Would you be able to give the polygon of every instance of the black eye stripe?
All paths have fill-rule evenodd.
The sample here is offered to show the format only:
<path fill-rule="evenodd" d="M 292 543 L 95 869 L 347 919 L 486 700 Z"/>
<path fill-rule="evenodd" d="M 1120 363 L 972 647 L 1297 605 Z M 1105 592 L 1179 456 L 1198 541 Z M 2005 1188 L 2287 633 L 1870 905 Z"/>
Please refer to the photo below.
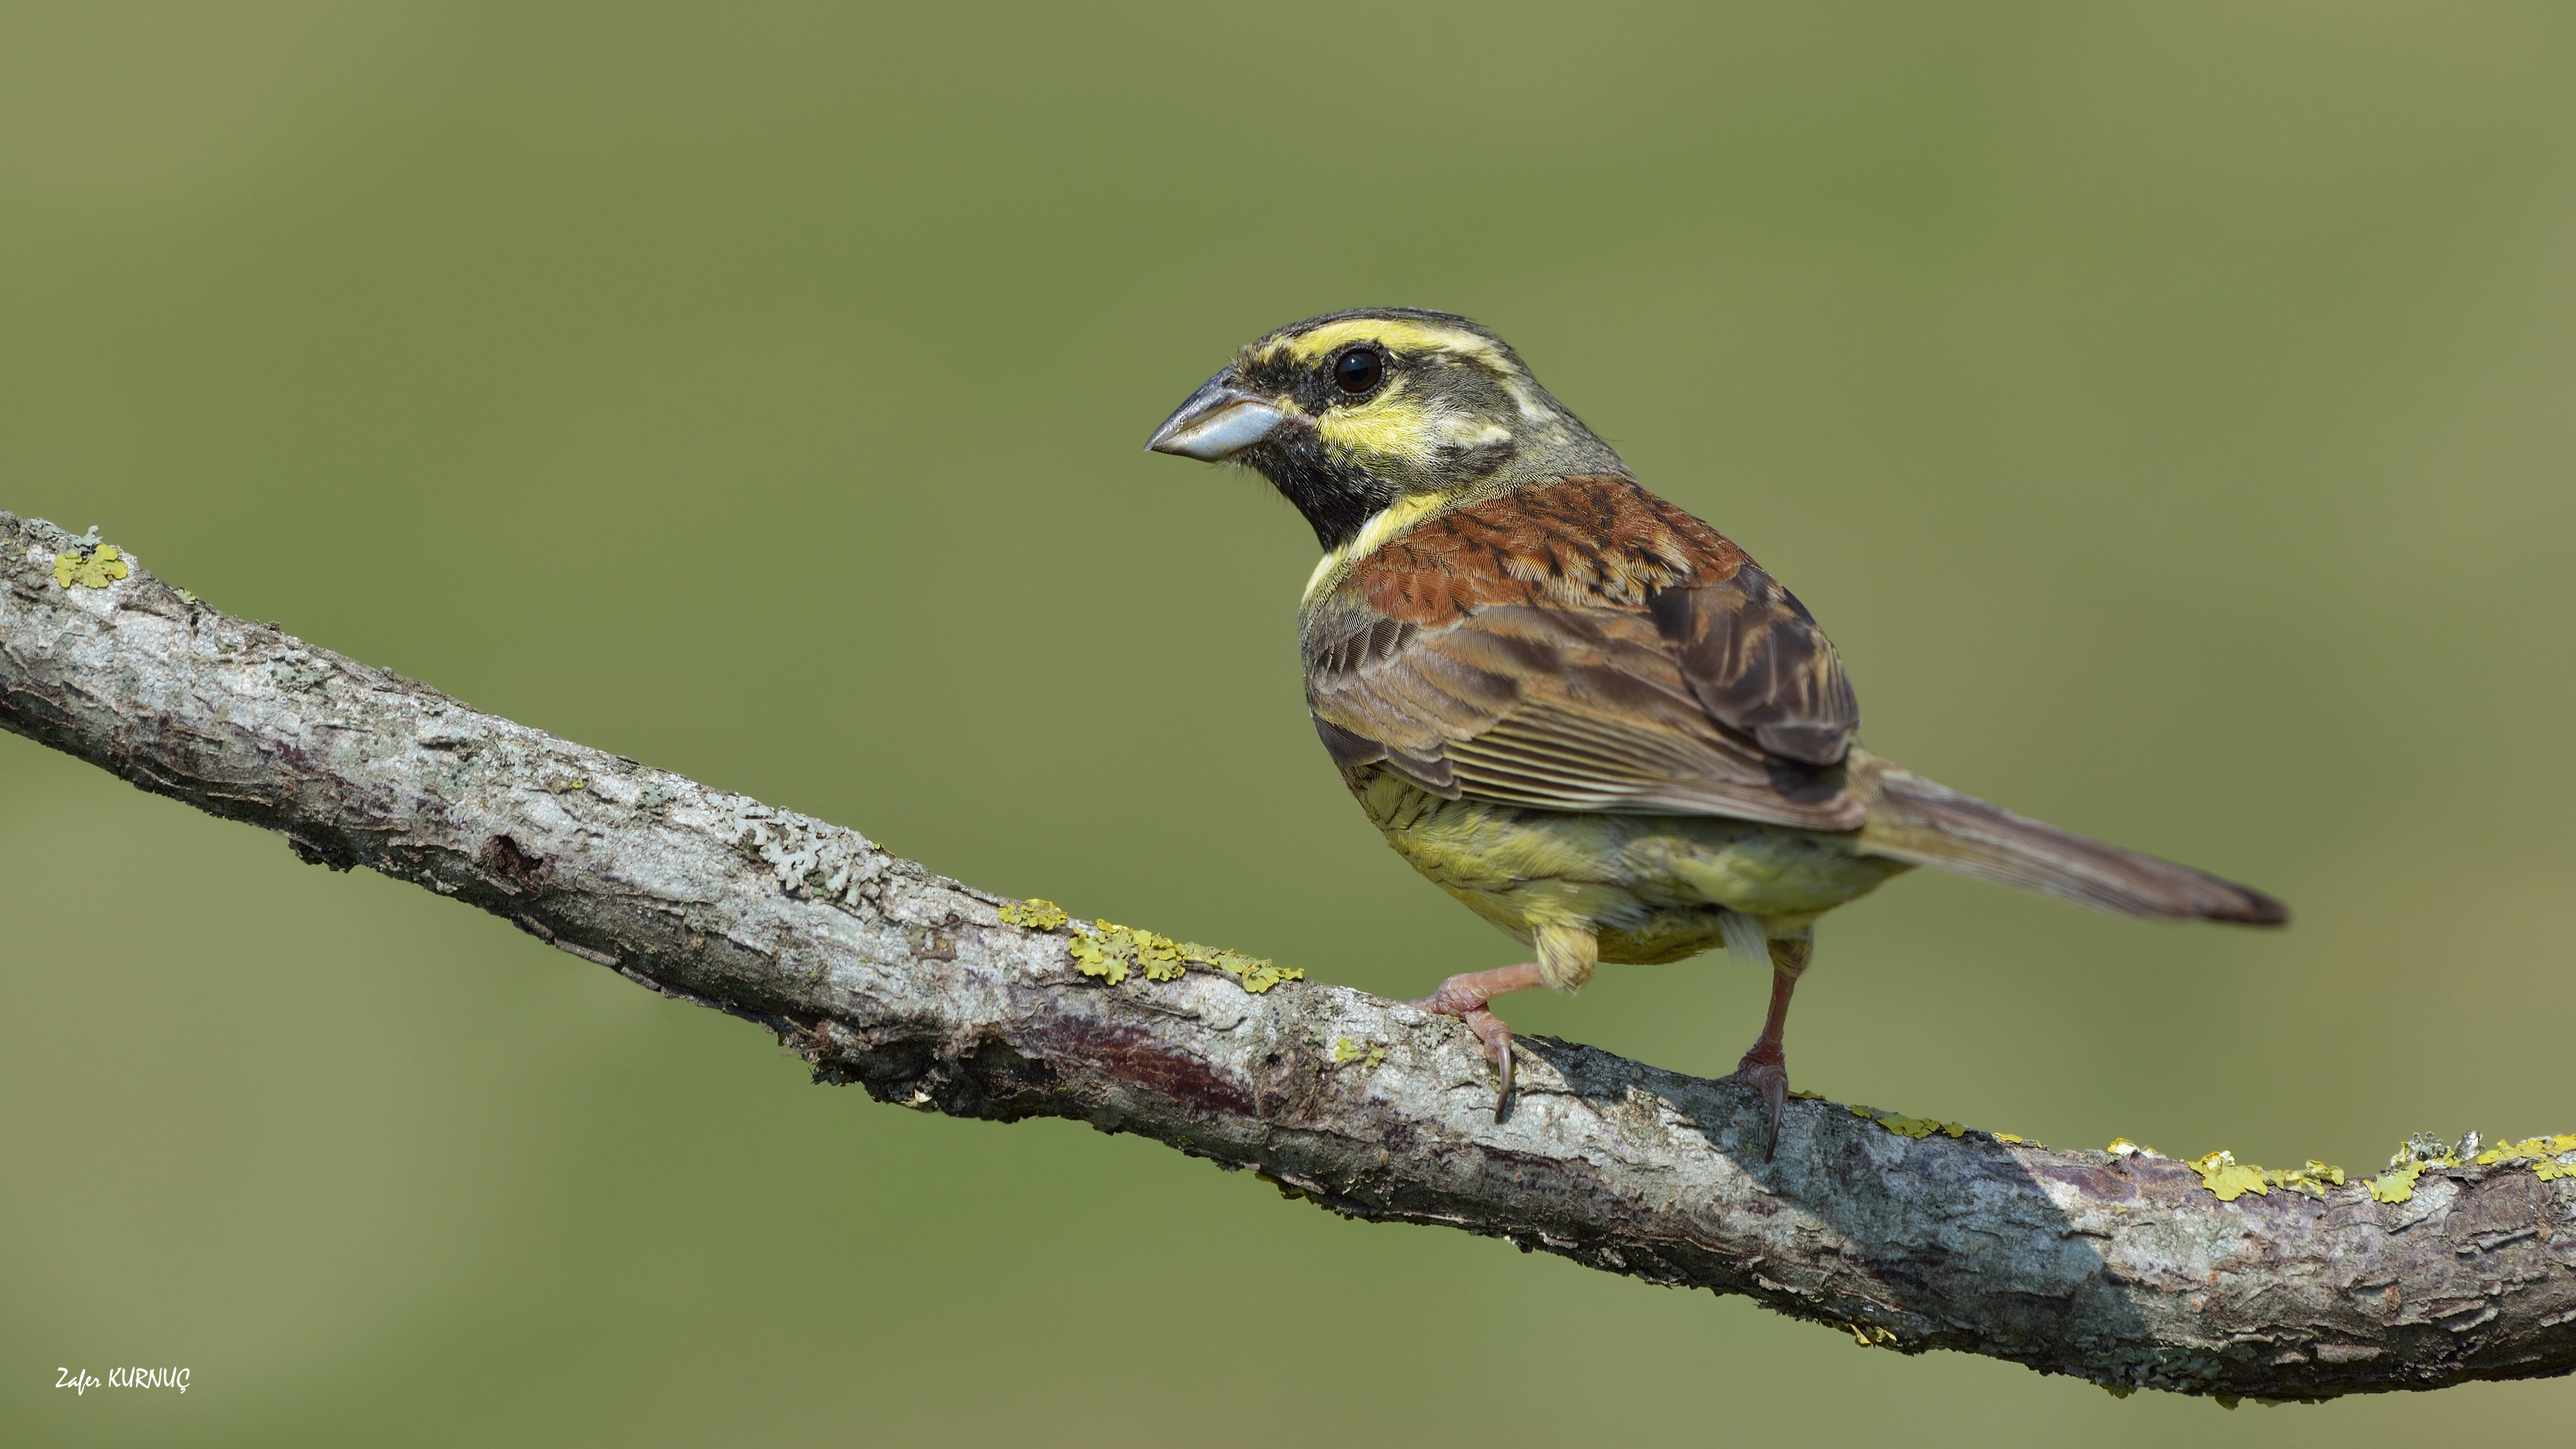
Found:
<path fill-rule="evenodd" d="M 1331 373 L 1337 386 L 1345 393 L 1356 396 L 1373 390 L 1383 379 L 1385 372 L 1385 359 L 1382 353 L 1371 347 L 1361 346 L 1346 351 L 1331 364 Z"/>

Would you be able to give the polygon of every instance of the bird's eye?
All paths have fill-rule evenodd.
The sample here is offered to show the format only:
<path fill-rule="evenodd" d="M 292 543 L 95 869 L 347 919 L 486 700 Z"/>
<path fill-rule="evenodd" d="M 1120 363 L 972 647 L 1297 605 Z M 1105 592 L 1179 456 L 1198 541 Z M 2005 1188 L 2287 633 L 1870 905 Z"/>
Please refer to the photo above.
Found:
<path fill-rule="evenodd" d="M 1374 349 L 1363 347 L 1346 352 L 1333 364 L 1334 381 L 1344 392 L 1355 395 L 1366 393 L 1377 386 L 1384 374 L 1384 357 Z"/>

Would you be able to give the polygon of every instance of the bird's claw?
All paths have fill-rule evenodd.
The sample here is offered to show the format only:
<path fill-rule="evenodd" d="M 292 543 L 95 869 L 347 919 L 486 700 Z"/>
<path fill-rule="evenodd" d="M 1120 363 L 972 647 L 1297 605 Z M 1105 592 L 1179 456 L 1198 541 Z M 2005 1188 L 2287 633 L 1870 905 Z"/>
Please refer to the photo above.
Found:
<path fill-rule="evenodd" d="M 1515 1080 L 1511 1032 L 1506 1024 L 1488 1010 L 1479 1007 L 1465 1013 L 1463 1019 L 1482 1041 L 1498 1069 L 1500 1078 L 1495 1107 L 1495 1121 L 1503 1121 Z"/>
<path fill-rule="evenodd" d="M 1495 1121 L 1503 1120 L 1515 1079 L 1512 1036 L 1508 1026 L 1486 1007 L 1484 1000 L 1461 991 L 1454 991 L 1448 982 L 1431 996 L 1403 1003 L 1418 1009 L 1461 1019 L 1481 1041 L 1501 1076 L 1495 1104 Z"/>
<path fill-rule="evenodd" d="M 1758 1045 L 1744 1055 L 1736 1071 L 1723 1080 L 1751 1087 L 1761 1094 L 1768 1107 L 1769 1141 L 1764 1158 L 1770 1160 L 1776 1153 L 1783 1125 L 1788 1086 L 1784 1055 L 1778 1048 Z"/>
<path fill-rule="evenodd" d="M 1487 1006 L 1496 995 L 1533 988 L 1544 982 L 1537 962 L 1526 962 L 1518 965 L 1457 975 L 1446 979 L 1430 996 L 1405 1003 L 1417 1009 L 1461 1019 L 1478 1037 L 1500 1073 L 1500 1084 L 1496 1099 L 1495 1121 L 1503 1120 L 1515 1081 L 1511 1034 L 1507 1027 Z"/>

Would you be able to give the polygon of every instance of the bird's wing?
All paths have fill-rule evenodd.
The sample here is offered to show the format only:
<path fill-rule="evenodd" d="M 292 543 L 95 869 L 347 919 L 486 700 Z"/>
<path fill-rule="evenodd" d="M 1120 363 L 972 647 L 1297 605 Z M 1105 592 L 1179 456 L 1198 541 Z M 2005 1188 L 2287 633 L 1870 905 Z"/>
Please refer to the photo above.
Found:
<path fill-rule="evenodd" d="M 1858 706 L 1833 647 L 1799 602 L 1713 529 L 1623 477 L 1569 477 L 1435 516 L 1376 549 L 1306 611 L 1302 629 L 1310 707 L 1328 750 L 1346 767 L 1381 761 L 1429 791 L 1550 809 L 1719 815 L 1820 829 L 1857 829 L 1866 806 L 1846 788 L 1842 767 Z"/>

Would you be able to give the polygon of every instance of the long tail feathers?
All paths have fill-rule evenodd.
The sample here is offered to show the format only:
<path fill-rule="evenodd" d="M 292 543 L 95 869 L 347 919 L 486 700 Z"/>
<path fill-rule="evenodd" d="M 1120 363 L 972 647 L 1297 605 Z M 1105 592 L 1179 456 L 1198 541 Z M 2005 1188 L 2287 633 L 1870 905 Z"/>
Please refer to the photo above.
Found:
<path fill-rule="evenodd" d="M 1869 799 L 1869 818 L 1860 838 L 1871 853 L 2036 891 L 2099 909 L 2156 919 L 2201 919 L 2275 927 L 2289 921 L 2288 906 L 2267 894 L 2181 865 L 2094 841 L 1973 798 L 1854 748 L 1849 778 Z"/>

